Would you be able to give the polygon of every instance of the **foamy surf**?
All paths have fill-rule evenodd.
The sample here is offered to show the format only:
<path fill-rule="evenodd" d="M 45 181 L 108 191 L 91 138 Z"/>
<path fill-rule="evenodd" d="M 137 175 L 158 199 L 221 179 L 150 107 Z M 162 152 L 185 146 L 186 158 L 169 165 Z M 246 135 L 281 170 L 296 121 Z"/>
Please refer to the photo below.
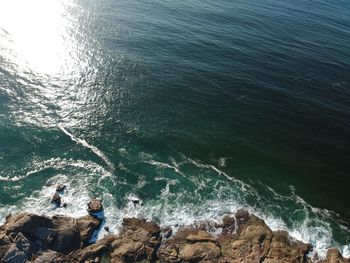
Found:
<path fill-rule="evenodd" d="M 333 242 L 332 232 L 329 226 L 322 224 L 317 227 L 309 227 L 314 222 L 311 220 L 307 220 L 299 224 L 294 228 L 288 228 L 286 224 L 281 219 L 268 215 L 257 209 L 248 205 L 241 204 L 235 200 L 209 200 L 203 203 L 199 206 L 195 204 L 177 202 L 171 203 L 167 201 L 170 194 L 168 189 L 164 189 L 163 193 L 158 200 L 147 202 L 140 201 L 137 205 L 134 200 L 140 198 L 135 194 L 131 194 L 125 197 L 125 202 L 122 208 L 118 209 L 118 205 L 111 194 L 106 193 L 102 195 L 105 212 L 105 220 L 104 224 L 109 227 L 111 233 L 118 233 L 118 232 L 124 217 L 143 217 L 149 220 L 154 220 L 162 226 L 171 226 L 175 232 L 182 226 L 195 224 L 208 221 L 217 222 L 226 214 L 232 214 L 240 208 L 244 208 L 262 218 L 272 230 L 287 230 L 292 237 L 302 241 L 311 243 L 314 247 L 314 252 L 317 252 L 319 256 L 324 257 L 327 248 L 332 244 L 338 246 L 345 256 L 349 255 L 349 245 L 342 246 Z M 16 211 L 24 211 L 51 216 L 55 214 L 63 214 L 75 217 L 86 215 L 87 204 L 91 195 L 88 184 L 80 183 L 76 184 L 63 175 L 51 179 L 48 186 L 44 186 L 41 190 L 34 193 L 24 201 L 23 206 L 13 207 L 4 207 L 0 209 L 0 215 L 3 220 L 6 214 L 12 213 Z M 52 209 L 49 203 L 55 191 L 55 184 L 59 182 L 67 185 L 67 189 L 62 197 L 64 202 L 68 203 L 67 208 Z M 103 237 L 107 232 L 101 229 L 97 238 Z"/>
<path fill-rule="evenodd" d="M 90 144 L 85 140 L 77 137 L 66 129 L 61 123 L 59 125 L 58 123 L 58 128 L 67 135 L 71 138 L 71 140 L 83 146 L 84 147 L 89 149 L 100 158 L 105 162 L 112 171 L 116 169 L 115 168 L 114 165 L 102 151 L 95 146 Z"/>
<path fill-rule="evenodd" d="M 7 214 L 19 211 L 26 211 L 45 215 L 62 214 L 77 217 L 87 214 L 87 204 L 90 198 L 98 197 L 103 199 L 105 220 L 104 225 L 109 227 L 110 232 L 117 233 L 124 217 L 143 217 L 149 220 L 154 220 L 162 226 L 171 226 L 174 231 L 184 225 L 191 225 L 206 221 L 219 222 L 224 215 L 233 213 L 240 208 L 244 208 L 263 219 L 272 230 L 287 230 L 293 238 L 312 244 L 315 250 L 321 257 L 325 256 L 326 250 L 329 246 L 336 246 L 343 252 L 345 256 L 349 254 L 349 244 L 340 244 L 335 241 L 330 223 L 332 214 L 309 205 L 300 197 L 295 194 L 295 190 L 291 188 L 290 195 L 285 196 L 280 194 L 270 187 L 262 185 L 265 190 L 269 192 L 269 200 L 265 200 L 253 186 L 234 178 L 218 168 L 212 165 L 200 163 L 184 156 L 179 160 L 169 157 L 169 163 L 155 158 L 148 154 L 143 154 L 143 158 L 137 163 L 150 166 L 153 170 L 152 178 L 148 174 L 141 175 L 137 173 L 137 180 L 130 186 L 127 178 L 116 176 L 102 166 L 90 161 L 54 158 L 37 164 L 36 168 L 26 173 L 26 177 L 49 168 L 53 168 L 59 173 L 50 178 L 42 188 L 33 192 L 29 197 L 24 198 L 21 204 L 16 207 L 10 206 L 0 207 L 0 214 L 2 221 Z M 292 204 L 303 216 L 301 221 L 286 222 L 282 217 L 276 215 L 276 211 L 285 212 L 275 205 Z M 52 209 L 50 201 L 55 191 L 55 186 L 59 183 L 67 184 L 67 189 L 62 196 L 62 201 L 68 204 L 67 208 Z M 162 182 L 163 188 L 157 189 L 156 197 L 140 196 L 141 191 L 146 185 Z M 133 173 L 132 165 L 127 167 L 121 161 L 119 166 L 127 175 Z M 108 233 L 102 228 L 96 238 L 100 238 Z M 195 173 L 186 173 L 184 167 L 195 168 Z M 210 192 L 203 196 L 203 191 L 210 188 Z M 192 183 L 194 188 L 187 188 L 188 183 Z M 258 201 L 252 204 L 247 198 Z M 132 156 L 123 154 L 124 157 L 133 158 Z M 289 208 L 288 213 L 294 212 Z M 137 158 L 131 160 L 136 163 Z"/>

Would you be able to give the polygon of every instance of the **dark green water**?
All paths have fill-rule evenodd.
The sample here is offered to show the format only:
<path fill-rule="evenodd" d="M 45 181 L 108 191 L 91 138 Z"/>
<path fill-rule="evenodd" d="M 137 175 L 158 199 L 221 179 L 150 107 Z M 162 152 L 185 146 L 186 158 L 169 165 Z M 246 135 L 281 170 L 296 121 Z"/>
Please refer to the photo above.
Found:
<path fill-rule="evenodd" d="M 243 206 L 264 218 L 273 229 L 286 229 L 295 237 L 314 244 L 321 253 L 327 246 L 338 245 L 345 254 L 350 254 L 350 207 L 349 203 L 350 157 L 350 2 L 338 0 L 322 1 L 260 1 L 195 0 L 185 1 L 138 1 L 114 0 L 85 1 L 3 0 L 0 5 L 0 222 L 8 213 L 22 209 L 50 214 L 59 212 L 76 215 L 85 214 L 86 202 L 92 195 L 103 198 L 108 223 L 113 230 L 124 216 L 145 216 L 166 225 L 188 224 L 199 220 L 216 219 Z M 51 211 L 48 203 L 55 189 L 53 183 L 62 182 L 69 186 L 63 198 L 69 208 Z M 134 207 L 131 201 L 135 196 L 141 199 L 141 206 Z"/>

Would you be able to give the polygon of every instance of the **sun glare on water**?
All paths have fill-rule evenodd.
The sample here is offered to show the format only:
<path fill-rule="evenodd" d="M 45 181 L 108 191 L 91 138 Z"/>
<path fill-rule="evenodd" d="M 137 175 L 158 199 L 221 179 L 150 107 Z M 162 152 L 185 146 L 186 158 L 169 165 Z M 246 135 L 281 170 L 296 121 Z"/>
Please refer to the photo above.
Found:
<path fill-rule="evenodd" d="M 72 45 L 72 40 L 67 41 L 67 28 L 69 21 L 65 15 L 65 6 L 68 1 L 52 0 L 0 0 L 0 36 L 1 38 L 0 49 L 6 49 L 6 57 L 23 70 L 29 70 L 44 74 L 58 73 L 69 63 L 70 57 L 69 51 L 71 48 L 67 45 Z"/>

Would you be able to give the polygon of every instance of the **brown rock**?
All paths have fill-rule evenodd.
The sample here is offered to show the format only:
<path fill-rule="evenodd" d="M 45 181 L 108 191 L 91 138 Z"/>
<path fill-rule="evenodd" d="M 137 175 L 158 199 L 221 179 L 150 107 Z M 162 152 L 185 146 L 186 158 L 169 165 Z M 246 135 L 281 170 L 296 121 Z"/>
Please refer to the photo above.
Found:
<path fill-rule="evenodd" d="M 20 214 L 15 214 L 8 217 L 7 216 L 6 222 L 4 226 L 4 229 L 7 234 L 21 232 L 27 236 L 35 238 L 37 238 L 39 234 L 37 232 L 39 227 L 46 228 L 50 228 L 54 227 L 52 221 L 48 218 L 41 216 L 33 214 L 23 213 L 18 213 Z"/>
<path fill-rule="evenodd" d="M 119 236 L 109 235 L 104 237 L 91 246 L 87 244 L 94 230 L 100 226 L 100 221 L 92 216 L 85 216 L 76 220 L 65 216 L 55 216 L 51 218 L 24 213 L 7 216 L 5 225 L 0 226 L 0 262 L 33 262 L 37 263 L 50 262 L 60 263 L 77 262 L 100 262 L 123 263 L 131 262 L 154 263 L 188 263 L 192 262 L 205 263 L 301 263 L 312 262 L 306 256 L 311 249 L 310 245 L 294 240 L 284 231 L 271 231 L 264 221 L 253 215 L 248 215 L 244 211 L 236 214 L 238 228 L 233 233 L 223 232 L 216 238 L 200 226 L 183 228 L 161 245 L 161 232 L 159 226 L 152 222 L 148 222 L 144 219 L 132 218 L 125 218 Z M 348 259 L 343 258 L 338 249 L 329 249 L 326 259 L 317 263 L 349 263 Z M 230 217 L 224 217 L 221 227 L 228 228 L 237 223 Z M 81 248 L 81 242 L 87 245 Z"/>
<path fill-rule="evenodd" d="M 236 218 L 238 224 L 241 224 L 247 222 L 249 219 L 249 212 L 243 209 L 238 209 L 235 214 L 235 218 Z"/>
<path fill-rule="evenodd" d="M 152 222 L 148 222 L 144 219 L 132 218 L 124 218 L 122 226 L 121 235 L 114 240 L 112 244 L 111 261 L 112 263 L 129 262 L 154 262 L 156 254 L 156 251 L 160 244 L 161 237 L 160 236 L 160 227 L 156 224 Z"/>
<path fill-rule="evenodd" d="M 127 242 L 121 242 L 121 244 L 117 244 L 115 243 L 111 246 L 116 247 L 114 251 L 112 252 L 111 257 L 113 258 L 132 259 L 137 260 L 135 259 L 141 258 L 142 255 L 144 251 L 143 252 L 144 245 L 142 242 L 130 240 L 127 240 Z"/>
<path fill-rule="evenodd" d="M 330 248 L 329 250 L 328 248 L 326 259 L 321 261 L 320 263 L 346 263 L 350 262 L 350 260 L 348 259 L 343 258 L 340 252 L 337 248 Z"/>
<path fill-rule="evenodd" d="M 161 262 L 217 262 L 219 257 L 221 253 L 220 248 L 217 243 L 215 238 L 207 232 L 203 230 L 199 230 L 195 228 L 183 228 L 176 233 L 173 237 L 165 242 L 160 248 L 158 252 L 158 256 Z"/>
<path fill-rule="evenodd" d="M 56 263 L 60 262 L 59 258 L 62 256 L 57 252 L 50 250 L 48 250 L 40 254 L 35 258 L 34 263 Z"/>
<path fill-rule="evenodd" d="M 102 201 L 98 199 L 91 199 L 89 203 L 88 204 L 88 212 L 91 213 L 95 213 L 102 212 L 103 210 L 103 208 Z"/>
<path fill-rule="evenodd" d="M 181 259 L 179 258 L 178 251 L 177 247 L 174 245 L 169 245 L 167 246 L 163 246 L 159 249 L 158 253 L 158 257 L 161 263 L 165 262 L 170 263 L 174 263 L 181 262 Z"/>
<path fill-rule="evenodd" d="M 157 236 L 158 237 L 161 231 L 160 227 L 155 223 L 153 222 L 144 222 L 141 226 L 142 228 L 148 232 L 153 236 Z"/>
<path fill-rule="evenodd" d="M 221 255 L 220 249 L 215 243 L 211 242 L 196 242 L 198 243 L 191 244 L 187 244 L 179 250 L 179 258 L 186 261 L 194 262 L 198 262 L 202 260 L 208 260 L 212 262 L 216 259 Z"/>
<path fill-rule="evenodd" d="M 224 216 L 222 220 L 223 222 L 222 226 L 225 228 L 229 228 L 228 227 L 232 228 L 232 226 L 235 227 L 235 223 L 236 223 L 235 217 L 232 217 L 228 215 Z"/>
<path fill-rule="evenodd" d="M 100 258 L 104 256 L 109 250 L 110 248 L 110 244 L 106 243 L 107 244 L 93 244 L 86 247 L 82 249 L 74 251 L 67 256 L 66 258 L 67 262 L 86 262 L 86 261 L 90 262 L 94 262 L 97 257 Z"/>
<path fill-rule="evenodd" d="M 282 231 L 272 232 L 268 227 L 263 220 L 258 218 L 251 214 L 248 219 L 240 220 L 239 228 L 236 235 L 231 236 L 223 236 L 219 238 L 219 242 L 223 256 L 228 262 L 253 262 L 276 263 L 299 263 L 306 262 L 306 256 L 312 247 L 300 242 L 296 242 L 289 237 L 287 232 Z"/>
<path fill-rule="evenodd" d="M 93 235 L 94 231 L 95 231 L 100 228 L 101 223 L 98 219 L 92 216 L 88 215 L 87 215 L 77 219 L 77 222 L 80 234 L 80 238 L 83 246 L 84 246 L 88 245 Z"/>
<path fill-rule="evenodd" d="M 191 242 L 189 243 L 202 242 L 216 242 L 216 239 L 210 234 L 205 231 L 201 230 L 191 233 L 186 237 L 186 241 Z"/>
<path fill-rule="evenodd" d="M 124 218 L 122 224 L 123 229 L 126 230 L 133 230 L 133 231 L 141 227 L 141 225 L 145 223 L 146 221 L 145 219 L 141 218 Z"/>
<path fill-rule="evenodd" d="M 283 231 L 277 231 L 272 233 L 273 235 L 270 246 L 270 249 L 267 255 L 266 263 L 272 263 L 276 262 L 287 263 L 291 263 L 306 262 L 306 254 L 311 250 L 311 246 L 301 243 L 303 242 L 296 241 L 290 238 L 287 232 Z"/>

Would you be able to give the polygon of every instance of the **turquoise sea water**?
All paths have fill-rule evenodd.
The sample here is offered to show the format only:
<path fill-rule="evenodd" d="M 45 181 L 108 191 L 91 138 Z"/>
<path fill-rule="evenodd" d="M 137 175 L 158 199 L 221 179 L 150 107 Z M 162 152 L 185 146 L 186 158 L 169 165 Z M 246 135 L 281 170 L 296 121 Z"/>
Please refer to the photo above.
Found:
<path fill-rule="evenodd" d="M 103 198 L 108 224 L 115 231 L 123 216 L 143 216 L 165 225 L 180 225 L 208 219 L 214 220 L 241 207 L 246 208 L 264 218 L 273 229 L 286 229 L 295 237 L 312 243 L 322 255 L 327 246 L 336 245 L 350 256 L 350 206 L 349 202 L 350 164 L 350 2 L 343 0 L 316 1 L 256 0 L 247 1 L 207 0 L 170 1 L 108 0 L 88 1 L 60 0 L 0 0 L 0 221 L 4 220 L 6 214 L 23 209 L 47 214 L 64 213 L 77 216 L 86 213 L 86 204 L 89 197 L 97 196 Z M 63 197 L 68 209 L 50 210 L 49 201 L 57 182 L 64 182 L 69 187 Z M 140 197 L 141 205 L 135 207 L 130 200 Z"/>

